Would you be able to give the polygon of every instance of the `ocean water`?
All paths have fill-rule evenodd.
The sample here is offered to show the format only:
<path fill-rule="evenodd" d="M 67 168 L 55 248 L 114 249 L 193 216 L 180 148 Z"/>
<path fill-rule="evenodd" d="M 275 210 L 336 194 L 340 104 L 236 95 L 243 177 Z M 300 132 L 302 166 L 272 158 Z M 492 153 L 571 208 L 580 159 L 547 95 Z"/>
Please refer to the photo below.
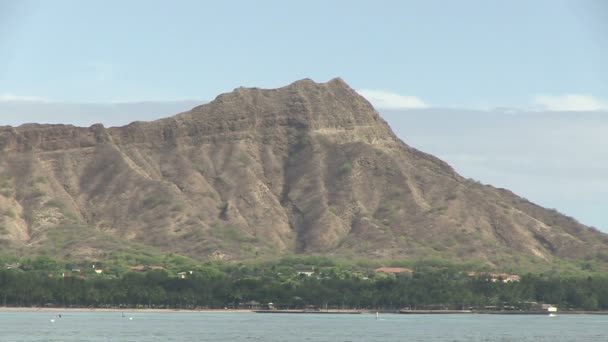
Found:
<path fill-rule="evenodd" d="M 125 318 L 118 312 L 86 312 L 10 311 L 0 313 L 0 342 L 55 341 L 59 342 L 80 341 L 114 341 L 137 342 L 164 341 L 346 341 L 356 342 L 391 341 L 546 341 L 554 342 L 571 341 L 586 341 L 599 342 L 608 341 L 608 316 L 592 315 L 559 315 L 555 317 L 529 315 L 417 315 L 380 314 L 379 319 L 370 314 L 346 315 L 222 313 L 154 312 L 125 312 Z M 61 314 L 61 319 L 55 316 Z"/>

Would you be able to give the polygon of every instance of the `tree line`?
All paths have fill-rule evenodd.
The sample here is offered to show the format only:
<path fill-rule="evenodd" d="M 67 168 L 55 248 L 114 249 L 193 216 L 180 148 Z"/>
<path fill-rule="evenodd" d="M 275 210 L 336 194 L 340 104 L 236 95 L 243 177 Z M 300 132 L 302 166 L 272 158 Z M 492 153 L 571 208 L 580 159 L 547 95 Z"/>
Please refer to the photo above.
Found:
<path fill-rule="evenodd" d="M 471 308 L 524 309 L 532 302 L 556 304 L 560 309 L 608 310 L 608 277 L 600 275 L 594 276 L 572 276 L 566 277 L 528 274 L 521 277 L 521 281 L 504 283 L 481 276 L 471 277 L 464 272 L 453 269 L 431 269 L 403 275 L 353 271 L 334 267 L 325 268 L 311 276 L 299 274 L 293 269 L 276 267 L 254 270 L 250 268 L 233 266 L 224 268 L 208 266 L 196 270 L 183 279 L 163 270 L 150 270 L 146 272 L 128 272 L 119 276 L 93 275 L 86 278 L 51 274 L 43 271 L 0 270 L 0 304 L 4 306 L 103 307 L 116 307 L 133 308 L 137 307 L 194 309 L 199 308 L 236 308 L 253 303 L 271 303 L 280 308 L 308 308 L 391 309 L 467 309 Z"/>

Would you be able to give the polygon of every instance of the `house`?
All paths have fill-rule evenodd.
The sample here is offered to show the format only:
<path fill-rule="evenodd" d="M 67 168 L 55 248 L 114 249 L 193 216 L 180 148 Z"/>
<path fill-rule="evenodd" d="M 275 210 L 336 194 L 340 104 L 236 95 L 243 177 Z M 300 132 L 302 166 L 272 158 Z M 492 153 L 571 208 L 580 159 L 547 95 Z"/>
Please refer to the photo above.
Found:
<path fill-rule="evenodd" d="M 257 301 L 253 300 L 250 300 L 250 301 L 243 303 L 239 303 L 238 306 L 239 309 L 259 310 L 262 308 L 261 303 Z"/>
<path fill-rule="evenodd" d="M 401 274 L 411 274 L 415 272 L 411 269 L 399 267 L 379 267 L 381 268 L 376 268 L 374 271 L 378 273 L 382 273 Z"/>
<path fill-rule="evenodd" d="M 8 269 L 19 269 L 21 265 L 18 263 L 7 263 L 6 265 L 5 263 L 5 268 Z"/>
<path fill-rule="evenodd" d="M 104 272 L 103 267 L 100 263 L 94 263 L 93 265 L 92 263 L 92 268 L 93 268 L 95 273 L 98 274 L 102 274 Z"/>
<path fill-rule="evenodd" d="M 296 270 L 297 274 L 300 275 L 310 276 L 314 274 L 315 272 L 314 267 L 306 267 L 304 268 L 300 268 Z"/>
<path fill-rule="evenodd" d="M 501 273 L 500 275 L 499 273 L 499 278 L 501 278 L 504 283 L 513 282 L 518 282 L 522 279 L 521 278 L 519 275 L 515 275 L 503 273 Z"/>
<path fill-rule="evenodd" d="M 553 313 L 558 311 L 558 309 L 555 305 L 551 304 L 540 303 L 532 301 L 530 302 L 521 302 L 520 304 L 527 310 L 534 312 L 542 312 Z"/>
<path fill-rule="evenodd" d="M 518 275 L 511 274 L 505 273 L 491 273 L 477 272 L 471 271 L 466 273 L 470 277 L 484 277 L 491 281 L 491 282 L 495 282 L 500 281 L 504 283 L 515 282 L 519 282 L 522 278 Z"/>
<path fill-rule="evenodd" d="M 179 272 L 177 273 L 177 277 L 181 279 L 186 279 L 188 275 L 192 275 L 193 273 L 194 272 L 190 270 L 190 271 Z"/>
<path fill-rule="evenodd" d="M 557 307 L 551 304 L 540 304 L 540 309 L 543 311 L 549 312 L 550 313 L 557 312 Z"/>

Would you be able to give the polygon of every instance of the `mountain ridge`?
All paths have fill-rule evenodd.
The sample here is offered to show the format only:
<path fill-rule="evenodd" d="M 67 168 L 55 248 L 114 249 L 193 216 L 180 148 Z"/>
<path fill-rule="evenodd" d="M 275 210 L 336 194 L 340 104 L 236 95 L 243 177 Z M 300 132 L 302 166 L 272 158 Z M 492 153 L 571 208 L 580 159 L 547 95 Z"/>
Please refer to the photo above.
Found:
<path fill-rule="evenodd" d="M 57 253 L 64 257 L 104 257 L 117 246 L 127 251 L 131 242 L 200 259 L 217 258 L 240 260 L 257 255 L 280 255 L 284 253 L 321 253 L 385 258 L 442 256 L 464 260 L 476 258 L 495 264 L 523 255 L 541 259 L 596 257 L 608 246 L 607 235 L 596 232 L 568 217 L 533 204 L 507 191 L 466 180 L 440 159 L 412 148 L 400 140 L 370 104 L 339 77 L 322 84 L 306 78 L 279 89 L 238 88 L 192 110 L 154 121 L 139 121 L 120 127 L 25 124 L 18 127 L 0 126 L 0 210 L 2 214 L 0 242 L 8 248 Z M 86 239 L 77 238 L 82 230 Z"/>

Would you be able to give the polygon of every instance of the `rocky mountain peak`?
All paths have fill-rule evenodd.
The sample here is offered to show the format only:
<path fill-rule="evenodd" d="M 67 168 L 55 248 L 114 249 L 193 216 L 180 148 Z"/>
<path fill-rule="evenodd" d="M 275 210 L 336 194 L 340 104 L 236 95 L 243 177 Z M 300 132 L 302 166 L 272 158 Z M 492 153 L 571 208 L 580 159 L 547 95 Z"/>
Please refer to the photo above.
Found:
<path fill-rule="evenodd" d="M 410 147 L 398 139 L 370 103 L 338 77 L 322 84 L 305 78 L 278 89 L 238 88 L 192 110 L 164 119 L 109 128 L 99 125 L 83 128 L 66 125 L 32 125 L 0 128 L 0 214 L 0 246 L 16 253 L 49 253 L 61 256 L 98 258 L 144 246 L 160 252 L 173 252 L 205 260 L 219 254 L 235 261 L 254 256 L 276 256 L 286 253 L 321 253 L 380 258 L 420 258 L 441 256 L 461 260 L 477 259 L 496 265 L 523 257 L 547 261 L 553 258 L 607 257 L 608 237 L 554 211 L 544 209 L 510 193 L 461 178 L 445 162 Z"/>
<path fill-rule="evenodd" d="M 191 114 L 196 114 L 200 116 L 210 115 L 214 112 L 221 112 L 228 115 L 246 112 L 250 115 L 287 115 L 312 120 L 330 116 L 346 116 L 362 118 L 368 116 L 367 120 L 375 120 L 379 117 L 370 103 L 352 89 L 341 78 L 335 78 L 325 83 L 317 83 L 309 79 L 303 79 L 277 89 L 246 88 L 240 87 L 229 93 L 219 95 L 210 103 L 194 108 Z M 306 114 L 311 114 L 307 118 Z"/>

